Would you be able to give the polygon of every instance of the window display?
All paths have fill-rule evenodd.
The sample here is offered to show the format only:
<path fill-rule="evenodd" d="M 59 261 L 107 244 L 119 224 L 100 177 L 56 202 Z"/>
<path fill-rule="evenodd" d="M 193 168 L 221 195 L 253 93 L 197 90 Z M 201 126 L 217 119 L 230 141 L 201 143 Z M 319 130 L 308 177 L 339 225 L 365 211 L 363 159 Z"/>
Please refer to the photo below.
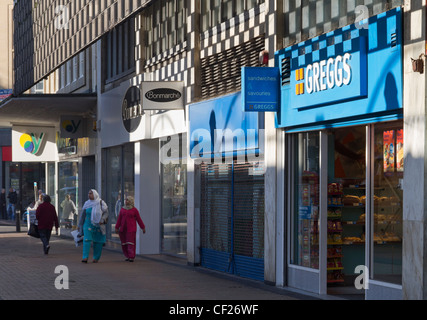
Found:
<path fill-rule="evenodd" d="M 303 133 L 295 135 L 293 140 L 294 170 L 293 170 L 295 191 L 292 220 L 292 263 L 296 265 L 317 269 L 319 268 L 319 168 L 319 132 L 313 133 Z"/>
<path fill-rule="evenodd" d="M 373 252 L 373 278 L 375 279 L 392 283 L 401 284 L 402 278 L 402 237 L 403 185 L 402 187 L 404 165 L 403 142 L 403 125 L 400 121 L 396 123 L 379 126 L 375 127 L 375 144 L 374 185 L 374 230 L 373 239 L 374 243 Z"/>

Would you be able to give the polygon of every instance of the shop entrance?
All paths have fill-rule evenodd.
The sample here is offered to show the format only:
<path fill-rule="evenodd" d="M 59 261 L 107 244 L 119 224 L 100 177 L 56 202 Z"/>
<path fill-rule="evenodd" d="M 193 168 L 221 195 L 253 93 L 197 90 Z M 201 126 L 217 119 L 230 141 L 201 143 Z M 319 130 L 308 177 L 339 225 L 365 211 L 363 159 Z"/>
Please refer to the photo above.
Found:
<path fill-rule="evenodd" d="M 381 123 L 289 134 L 287 140 L 287 174 L 289 186 L 287 194 L 289 237 L 289 262 L 287 268 L 287 281 L 289 286 L 317 293 L 335 295 L 352 294 L 362 298 L 369 293 L 366 289 L 368 280 L 370 286 L 385 282 L 400 285 L 402 280 L 402 227 L 404 156 L 403 150 L 404 136 L 402 120 Z"/>
<path fill-rule="evenodd" d="M 201 265 L 208 268 L 260 281 L 264 281 L 264 171 L 262 162 L 239 163 L 235 161 L 231 163 L 204 163 L 200 164 L 201 182 L 201 204 L 200 208 L 201 230 Z"/>
<path fill-rule="evenodd" d="M 365 292 L 355 289 L 355 280 L 358 275 L 355 271 L 357 267 L 366 265 L 365 258 L 366 229 L 365 225 L 366 209 L 366 134 L 366 126 L 335 129 L 328 131 L 328 175 L 327 198 L 327 282 L 328 294 L 343 293 L 363 294 Z"/>

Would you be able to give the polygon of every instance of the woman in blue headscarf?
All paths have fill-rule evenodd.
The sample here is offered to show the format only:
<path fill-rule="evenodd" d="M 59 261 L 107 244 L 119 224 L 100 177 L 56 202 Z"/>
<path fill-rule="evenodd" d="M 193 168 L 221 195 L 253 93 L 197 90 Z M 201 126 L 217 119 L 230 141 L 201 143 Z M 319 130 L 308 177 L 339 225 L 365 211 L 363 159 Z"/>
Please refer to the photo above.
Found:
<path fill-rule="evenodd" d="M 81 216 L 79 220 L 79 231 L 80 235 L 83 235 L 83 253 L 82 262 L 87 263 L 91 246 L 93 242 L 93 261 L 94 263 L 98 262 L 101 256 L 103 246 L 106 241 L 106 225 L 108 218 L 108 208 L 105 202 L 101 200 L 96 190 L 92 189 L 88 193 L 89 200 L 87 200 L 83 206 Z"/>

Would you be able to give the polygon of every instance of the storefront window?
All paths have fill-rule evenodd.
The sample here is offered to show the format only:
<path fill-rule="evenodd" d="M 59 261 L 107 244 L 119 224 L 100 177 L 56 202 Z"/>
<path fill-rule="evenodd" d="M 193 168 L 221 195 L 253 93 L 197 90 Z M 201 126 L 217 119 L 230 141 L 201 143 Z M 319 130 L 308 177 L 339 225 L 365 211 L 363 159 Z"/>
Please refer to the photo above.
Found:
<path fill-rule="evenodd" d="M 77 217 L 74 213 L 72 205 L 68 205 L 68 201 L 72 201 L 75 207 L 78 203 L 78 161 L 67 161 L 65 162 L 58 162 L 58 212 L 61 229 L 61 234 L 70 234 L 71 230 L 76 227 L 78 222 Z"/>
<path fill-rule="evenodd" d="M 187 166 L 185 161 L 186 151 L 186 135 L 180 135 L 160 139 L 161 177 L 162 199 L 161 205 L 162 215 L 162 233 L 161 246 L 162 252 L 181 256 L 185 256 L 187 252 Z"/>
<path fill-rule="evenodd" d="M 48 163 L 48 186 L 46 192 L 50 195 L 51 199 L 51 202 L 54 206 L 56 203 L 56 184 L 55 167 L 55 163 Z"/>
<path fill-rule="evenodd" d="M 104 199 L 109 207 L 109 216 L 107 232 L 107 236 L 109 240 L 119 241 L 118 235 L 114 232 L 115 226 L 120 210 L 124 205 L 122 200 L 128 195 L 134 197 L 134 144 L 127 144 L 125 145 L 106 149 L 106 161 L 104 173 L 105 193 Z"/>
<path fill-rule="evenodd" d="M 292 172 L 294 184 L 292 224 L 291 232 L 292 234 L 292 250 L 291 263 L 297 265 L 317 269 L 319 268 L 319 165 L 319 158 L 320 136 L 318 132 L 311 132 L 309 133 L 302 133 L 294 135 L 292 141 L 292 149 L 291 154 L 293 158 Z"/>
<path fill-rule="evenodd" d="M 402 284 L 402 253 L 403 189 L 404 158 L 403 147 L 403 124 L 399 122 L 395 124 L 379 125 L 375 127 L 375 142 L 374 146 L 375 150 L 374 175 L 374 214 L 373 220 L 374 224 L 373 244 L 373 275 L 374 279 L 398 284 Z"/>
<path fill-rule="evenodd" d="M 11 187 L 17 192 L 18 200 L 15 210 L 20 210 L 22 219 L 23 217 L 27 207 L 34 204 L 35 199 L 37 196 L 37 191 L 42 189 L 45 193 L 45 164 L 29 162 L 30 163 L 12 163 L 6 163 L 6 194 L 8 194 Z M 33 187 L 36 183 L 37 190 Z M 8 198 L 6 203 L 9 203 Z"/>

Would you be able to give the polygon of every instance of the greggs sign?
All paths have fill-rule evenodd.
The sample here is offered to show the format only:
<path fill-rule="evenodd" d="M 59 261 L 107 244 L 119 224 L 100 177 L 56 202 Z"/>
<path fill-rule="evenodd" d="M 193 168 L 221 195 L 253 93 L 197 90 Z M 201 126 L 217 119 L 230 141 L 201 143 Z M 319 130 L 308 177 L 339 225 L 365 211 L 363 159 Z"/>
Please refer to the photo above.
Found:
<path fill-rule="evenodd" d="M 291 88 L 295 88 L 291 94 L 291 107 L 297 109 L 322 105 L 365 96 L 367 85 L 366 50 L 364 42 L 364 37 L 358 37 L 357 47 L 353 42 L 351 47 L 348 52 L 343 52 L 334 56 L 328 55 L 322 56 L 318 53 L 311 53 L 309 57 L 298 59 L 299 64 L 291 73 Z M 307 63 L 310 59 L 312 61 Z"/>
<path fill-rule="evenodd" d="M 351 81 L 351 76 L 352 70 L 350 64 L 351 54 L 347 53 L 342 56 L 337 56 L 335 59 L 330 57 L 327 61 L 325 60 L 308 65 L 305 69 L 305 74 L 303 69 L 299 69 L 295 74 L 297 81 L 301 80 L 305 80 L 305 91 L 309 94 L 334 88 L 335 86 L 340 87 L 344 85 L 349 85 Z M 296 87 L 296 93 L 297 95 L 305 93 L 303 83 L 299 83 Z"/>

